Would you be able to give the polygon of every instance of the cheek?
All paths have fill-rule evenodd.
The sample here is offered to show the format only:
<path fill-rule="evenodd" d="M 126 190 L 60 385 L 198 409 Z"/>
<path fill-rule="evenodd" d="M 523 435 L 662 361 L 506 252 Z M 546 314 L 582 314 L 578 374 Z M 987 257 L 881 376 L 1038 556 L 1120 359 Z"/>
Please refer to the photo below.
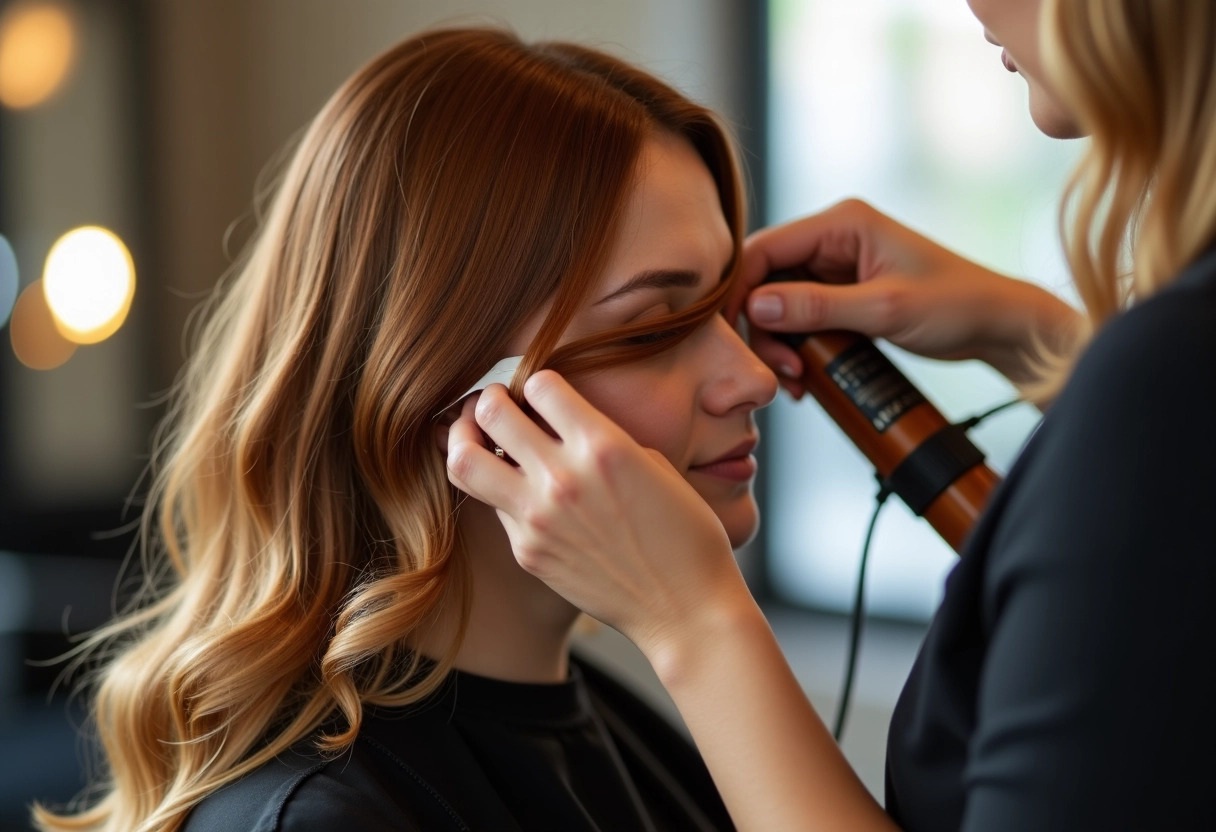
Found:
<path fill-rule="evenodd" d="M 576 381 L 573 385 L 590 403 L 616 423 L 641 445 L 660 451 L 680 472 L 685 472 L 695 449 L 696 418 L 695 391 L 688 383 L 689 371 L 673 372 L 638 365 L 609 369 L 599 374 Z M 689 479 L 721 521 L 733 546 L 737 548 L 752 538 L 758 526 L 759 515 L 750 487 L 729 486 L 722 488 Z"/>
<path fill-rule="evenodd" d="M 990 31 L 998 30 L 1004 27 L 1005 22 L 1004 18 L 1008 16 L 1003 9 L 1008 0 L 967 0 L 967 4 L 975 17 L 984 27 Z M 1028 0 L 1014 0 L 1014 2 L 1024 3 Z"/>
<path fill-rule="evenodd" d="M 680 377 L 648 369 L 640 366 L 613 368 L 576 382 L 574 386 L 590 403 L 616 423 L 641 445 L 660 451 L 677 469 L 682 470 L 689 462 L 688 454 L 692 436 L 693 403 L 691 391 Z"/>

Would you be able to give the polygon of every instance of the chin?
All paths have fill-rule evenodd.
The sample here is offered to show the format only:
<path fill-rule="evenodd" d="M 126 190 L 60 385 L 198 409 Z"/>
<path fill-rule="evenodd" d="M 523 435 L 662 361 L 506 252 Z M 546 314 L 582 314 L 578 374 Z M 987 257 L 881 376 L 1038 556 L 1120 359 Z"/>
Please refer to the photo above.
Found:
<path fill-rule="evenodd" d="M 1032 88 L 1030 100 L 1030 116 L 1036 127 L 1044 134 L 1050 138 L 1057 139 L 1072 139 L 1084 137 L 1085 133 L 1076 123 L 1074 119 L 1068 114 L 1053 100 L 1045 100 L 1046 96 L 1041 94 L 1037 95 Z"/>
<path fill-rule="evenodd" d="M 744 497 L 729 503 L 719 504 L 711 504 L 726 532 L 732 548 L 737 549 L 745 545 L 753 539 L 759 527 L 759 512 L 755 501 L 750 493 Z"/>

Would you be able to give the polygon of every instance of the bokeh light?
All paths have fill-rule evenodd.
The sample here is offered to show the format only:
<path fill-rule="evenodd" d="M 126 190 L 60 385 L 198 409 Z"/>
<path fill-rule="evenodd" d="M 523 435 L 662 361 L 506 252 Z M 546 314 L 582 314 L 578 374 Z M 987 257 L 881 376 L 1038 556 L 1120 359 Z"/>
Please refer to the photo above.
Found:
<path fill-rule="evenodd" d="M 95 344 L 112 335 L 123 323 L 129 310 L 135 289 L 134 265 L 128 249 L 114 233 L 101 227 L 88 226 L 75 229 L 63 235 L 52 247 L 47 257 L 42 282 L 47 304 L 63 337 L 78 344 Z"/>
<path fill-rule="evenodd" d="M 19 286 L 18 269 L 14 251 L 6 238 L 0 234 L 0 327 L 3 327 L 8 320 L 16 300 Z"/>
<path fill-rule="evenodd" d="M 47 305 L 40 279 L 32 283 L 21 292 L 13 309 L 10 330 L 11 343 L 16 357 L 29 368 L 39 370 L 48 370 L 60 366 L 72 356 L 77 347 L 60 334 L 50 310 Z"/>
<path fill-rule="evenodd" d="M 63 4 L 49 0 L 25 0 L 9 5 L 0 16 L 0 103 L 12 109 L 28 108 L 43 103 L 59 89 L 69 74 L 74 62 L 77 41 L 73 16 Z"/>

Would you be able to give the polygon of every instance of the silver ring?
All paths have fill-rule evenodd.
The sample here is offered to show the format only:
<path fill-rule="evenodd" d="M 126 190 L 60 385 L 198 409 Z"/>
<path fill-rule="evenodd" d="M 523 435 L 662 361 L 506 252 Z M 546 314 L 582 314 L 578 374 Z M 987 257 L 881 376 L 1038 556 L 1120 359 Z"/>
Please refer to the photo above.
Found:
<path fill-rule="evenodd" d="M 505 453 L 504 449 L 498 446 L 494 446 L 494 452 L 497 457 L 501 459 L 505 457 Z"/>

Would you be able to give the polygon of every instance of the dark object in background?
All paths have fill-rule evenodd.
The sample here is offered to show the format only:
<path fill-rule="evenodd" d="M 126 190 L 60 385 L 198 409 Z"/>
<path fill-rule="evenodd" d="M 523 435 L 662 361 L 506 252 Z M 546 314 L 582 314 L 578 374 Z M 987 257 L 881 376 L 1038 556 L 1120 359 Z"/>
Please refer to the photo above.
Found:
<path fill-rule="evenodd" d="M 64 654 L 75 643 L 70 639 L 104 624 L 112 616 L 119 566 L 134 532 L 98 540 L 97 531 L 117 528 L 117 511 L 83 511 L 49 517 L 27 517 L 28 524 L 10 516 L 0 516 L 0 645 L 0 795 L 0 830 L 29 829 L 29 805 L 34 799 L 59 805 L 76 796 L 86 785 L 87 762 L 93 757 L 85 729 L 86 711 L 83 697 L 69 695 L 78 680 L 70 679 L 51 692 L 67 663 L 50 661 Z"/>

